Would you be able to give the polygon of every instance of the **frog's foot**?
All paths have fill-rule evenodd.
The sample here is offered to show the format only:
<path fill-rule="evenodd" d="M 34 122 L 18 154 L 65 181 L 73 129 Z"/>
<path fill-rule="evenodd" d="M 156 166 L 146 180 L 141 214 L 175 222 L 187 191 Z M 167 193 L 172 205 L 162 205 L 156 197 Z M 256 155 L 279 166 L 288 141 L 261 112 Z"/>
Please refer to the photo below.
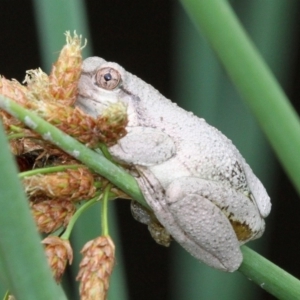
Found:
<path fill-rule="evenodd" d="M 196 193 L 191 193 L 195 187 L 196 180 L 202 181 L 199 178 L 189 177 L 180 178 L 172 182 L 165 192 L 160 184 L 151 172 L 143 168 L 138 169 L 142 175 L 138 180 L 147 201 L 155 213 L 156 217 L 178 243 L 182 245 L 187 251 L 201 261 L 212 267 L 225 271 L 233 272 L 239 267 L 242 261 L 242 255 L 239 246 L 239 242 L 231 224 L 228 219 L 219 208 L 204 196 Z M 201 187 L 201 182 L 196 186 Z M 194 182 L 190 183 L 192 178 Z"/>
<path fill-rule="evenodd" d="M 118 141 L 116 145 L 110 147 L 109 151 L 115 160 L 121 162 L 131 165 L 135 165 L 148 166 L 156 165 L 165 161 L 169 159 L 174 156 L 176 152 L 176 148 L 175 144 L 173 140 L 170 136 L 158 129 L 149 127 L 129 127 L 127 129 L 128 133 L 124 137 Z"/>
<path fill-rule="evenodd" d="M 145 208 L 137 202 L 135 201 L 131 201 L 131 211 L 134 218 L 136 220 L 141 223 L 146 224 L 151 235 L 154 240 L 159 244 L 163 246 L 168 247 L 170 244 L 172 239 L 170 235 L 167 231 L 159 222 L 155 216 L 153 212 L 148 209 Z"/>

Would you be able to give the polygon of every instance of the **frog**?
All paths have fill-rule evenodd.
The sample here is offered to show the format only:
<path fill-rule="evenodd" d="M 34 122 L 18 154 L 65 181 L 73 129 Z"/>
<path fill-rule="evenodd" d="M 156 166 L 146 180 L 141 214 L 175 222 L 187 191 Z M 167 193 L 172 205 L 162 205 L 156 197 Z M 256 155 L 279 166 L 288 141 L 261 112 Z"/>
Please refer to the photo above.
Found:
<path fill-rule="evenodd" d="M 89 57 L 83 61 L 81 75 L 78 86 L 78 95 L 75 103 L 76 107 L 92 117 L 98 117 L 106 108 L 115 103 L 122 102 L 127 108 L 128 123 L 126 127 L 127 134 L 107 149 L 112 157 L 118 163 L 134 168 L 136 180 L 147 203 L 164 230 L 168 246 L 171 237 L 199 261 L 219 270 L 229 272 L 237 271 L 243 260 L 240 247 L 247 242 L 261 237 L 265 229 L 265 218 L 269 215 L 271 208 L 270 198 L 265 188 L 232 142 L 216 128 L 210 125 L 203 119 L 185 110 L 165 97 L 151 85 L 127 71 L 117 63 L 107 61 L 99 57 Z M 139 208 L 135 208 L 143 222 L 148 224 L 154 218 L 150 218 Z"/>

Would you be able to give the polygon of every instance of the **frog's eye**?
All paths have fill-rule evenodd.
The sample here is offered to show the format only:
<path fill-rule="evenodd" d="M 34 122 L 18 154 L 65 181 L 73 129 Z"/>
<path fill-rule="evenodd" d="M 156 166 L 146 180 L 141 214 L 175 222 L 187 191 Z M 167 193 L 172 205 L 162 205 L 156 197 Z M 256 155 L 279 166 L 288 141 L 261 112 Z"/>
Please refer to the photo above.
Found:
<path fill-rule="evenodd" d="M 116 88 L 119 84 L 121 80 L 121 75 L 117 70 L 110 67 L 106 67 L 98 70 L 96 74 L 96 83 L 98 86 L 107 90 L 112 90 Z"/>

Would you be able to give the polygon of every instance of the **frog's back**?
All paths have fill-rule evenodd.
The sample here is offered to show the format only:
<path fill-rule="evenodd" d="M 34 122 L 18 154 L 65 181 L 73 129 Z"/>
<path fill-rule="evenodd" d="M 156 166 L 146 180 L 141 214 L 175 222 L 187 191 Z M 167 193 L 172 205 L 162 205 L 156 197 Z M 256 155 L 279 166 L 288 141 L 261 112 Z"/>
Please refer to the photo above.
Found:
<path fill-rule="evenodd" d="M 171 136 L 175 143 L 177 150 L 176 159 L 180 161 L 185 167 L 190 175 L 200 177 L 204 179 L 221 182 L 225 185 L 230 186 L 246 195 L 252 194 L 256 199 L 260 199 L 259 209 L 263 216 L 268 215 L 271 207 L 269 198 L 264 187 L 254 174 L 251 169 L 237 149 L 229 139 L 218 130 L 209 124 L 203 119 L 199 118 L 192 113 L 186 111 L 161 95 L 158 91 L 135 76 L 131 75 L 135 85 L 141 88 L 136 90 L 137 94 L 141 101 L 138 105 L 143 112 L 143 118 L 140 119 L 140 125 L 159 128 L 164 132 Z M 167 162 L 164 167 L 168 166 Z"/>
<path fill-rule="evenodd" d="M 181 160 L 193 175 L 206 179 L 224 181 L 233 185 L 237 189 L 243 189 L 247 190 L 247 183 L 243 171 L 243 164 L 241 155 L 231 141 L 215 128 L 206 123 L 204 119 L 199 118 L 192 113 L 186 111 L 167 99 L 151 86 L 145 83 L 138 78 L 132 75 L 137 87 L 141 86 L 141 89 L 137 88 L 136 92 L 141 100 L 138 105 L 139 109 L 143 111 L 139 126 L 153 127 L 158 128 L 169 135 L 174 140 L 177 150 L 177 158 Z"/>

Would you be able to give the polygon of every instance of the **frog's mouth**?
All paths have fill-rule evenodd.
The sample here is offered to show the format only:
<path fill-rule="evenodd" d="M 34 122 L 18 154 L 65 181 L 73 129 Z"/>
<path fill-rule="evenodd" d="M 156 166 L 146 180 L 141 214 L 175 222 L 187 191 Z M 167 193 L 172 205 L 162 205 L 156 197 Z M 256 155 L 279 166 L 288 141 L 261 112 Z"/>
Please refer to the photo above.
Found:
<path fill-rule="evenodd" d="M 78 95 L 77 100 L 76 98 L 75 106 L 77 107 L 87 114 L 90 115 L 95 118 L 102 114 L 105 109 L 109 106 L 109 103 L 102 102 L 89 97 L 88 99 L 85 95 Z"/>

